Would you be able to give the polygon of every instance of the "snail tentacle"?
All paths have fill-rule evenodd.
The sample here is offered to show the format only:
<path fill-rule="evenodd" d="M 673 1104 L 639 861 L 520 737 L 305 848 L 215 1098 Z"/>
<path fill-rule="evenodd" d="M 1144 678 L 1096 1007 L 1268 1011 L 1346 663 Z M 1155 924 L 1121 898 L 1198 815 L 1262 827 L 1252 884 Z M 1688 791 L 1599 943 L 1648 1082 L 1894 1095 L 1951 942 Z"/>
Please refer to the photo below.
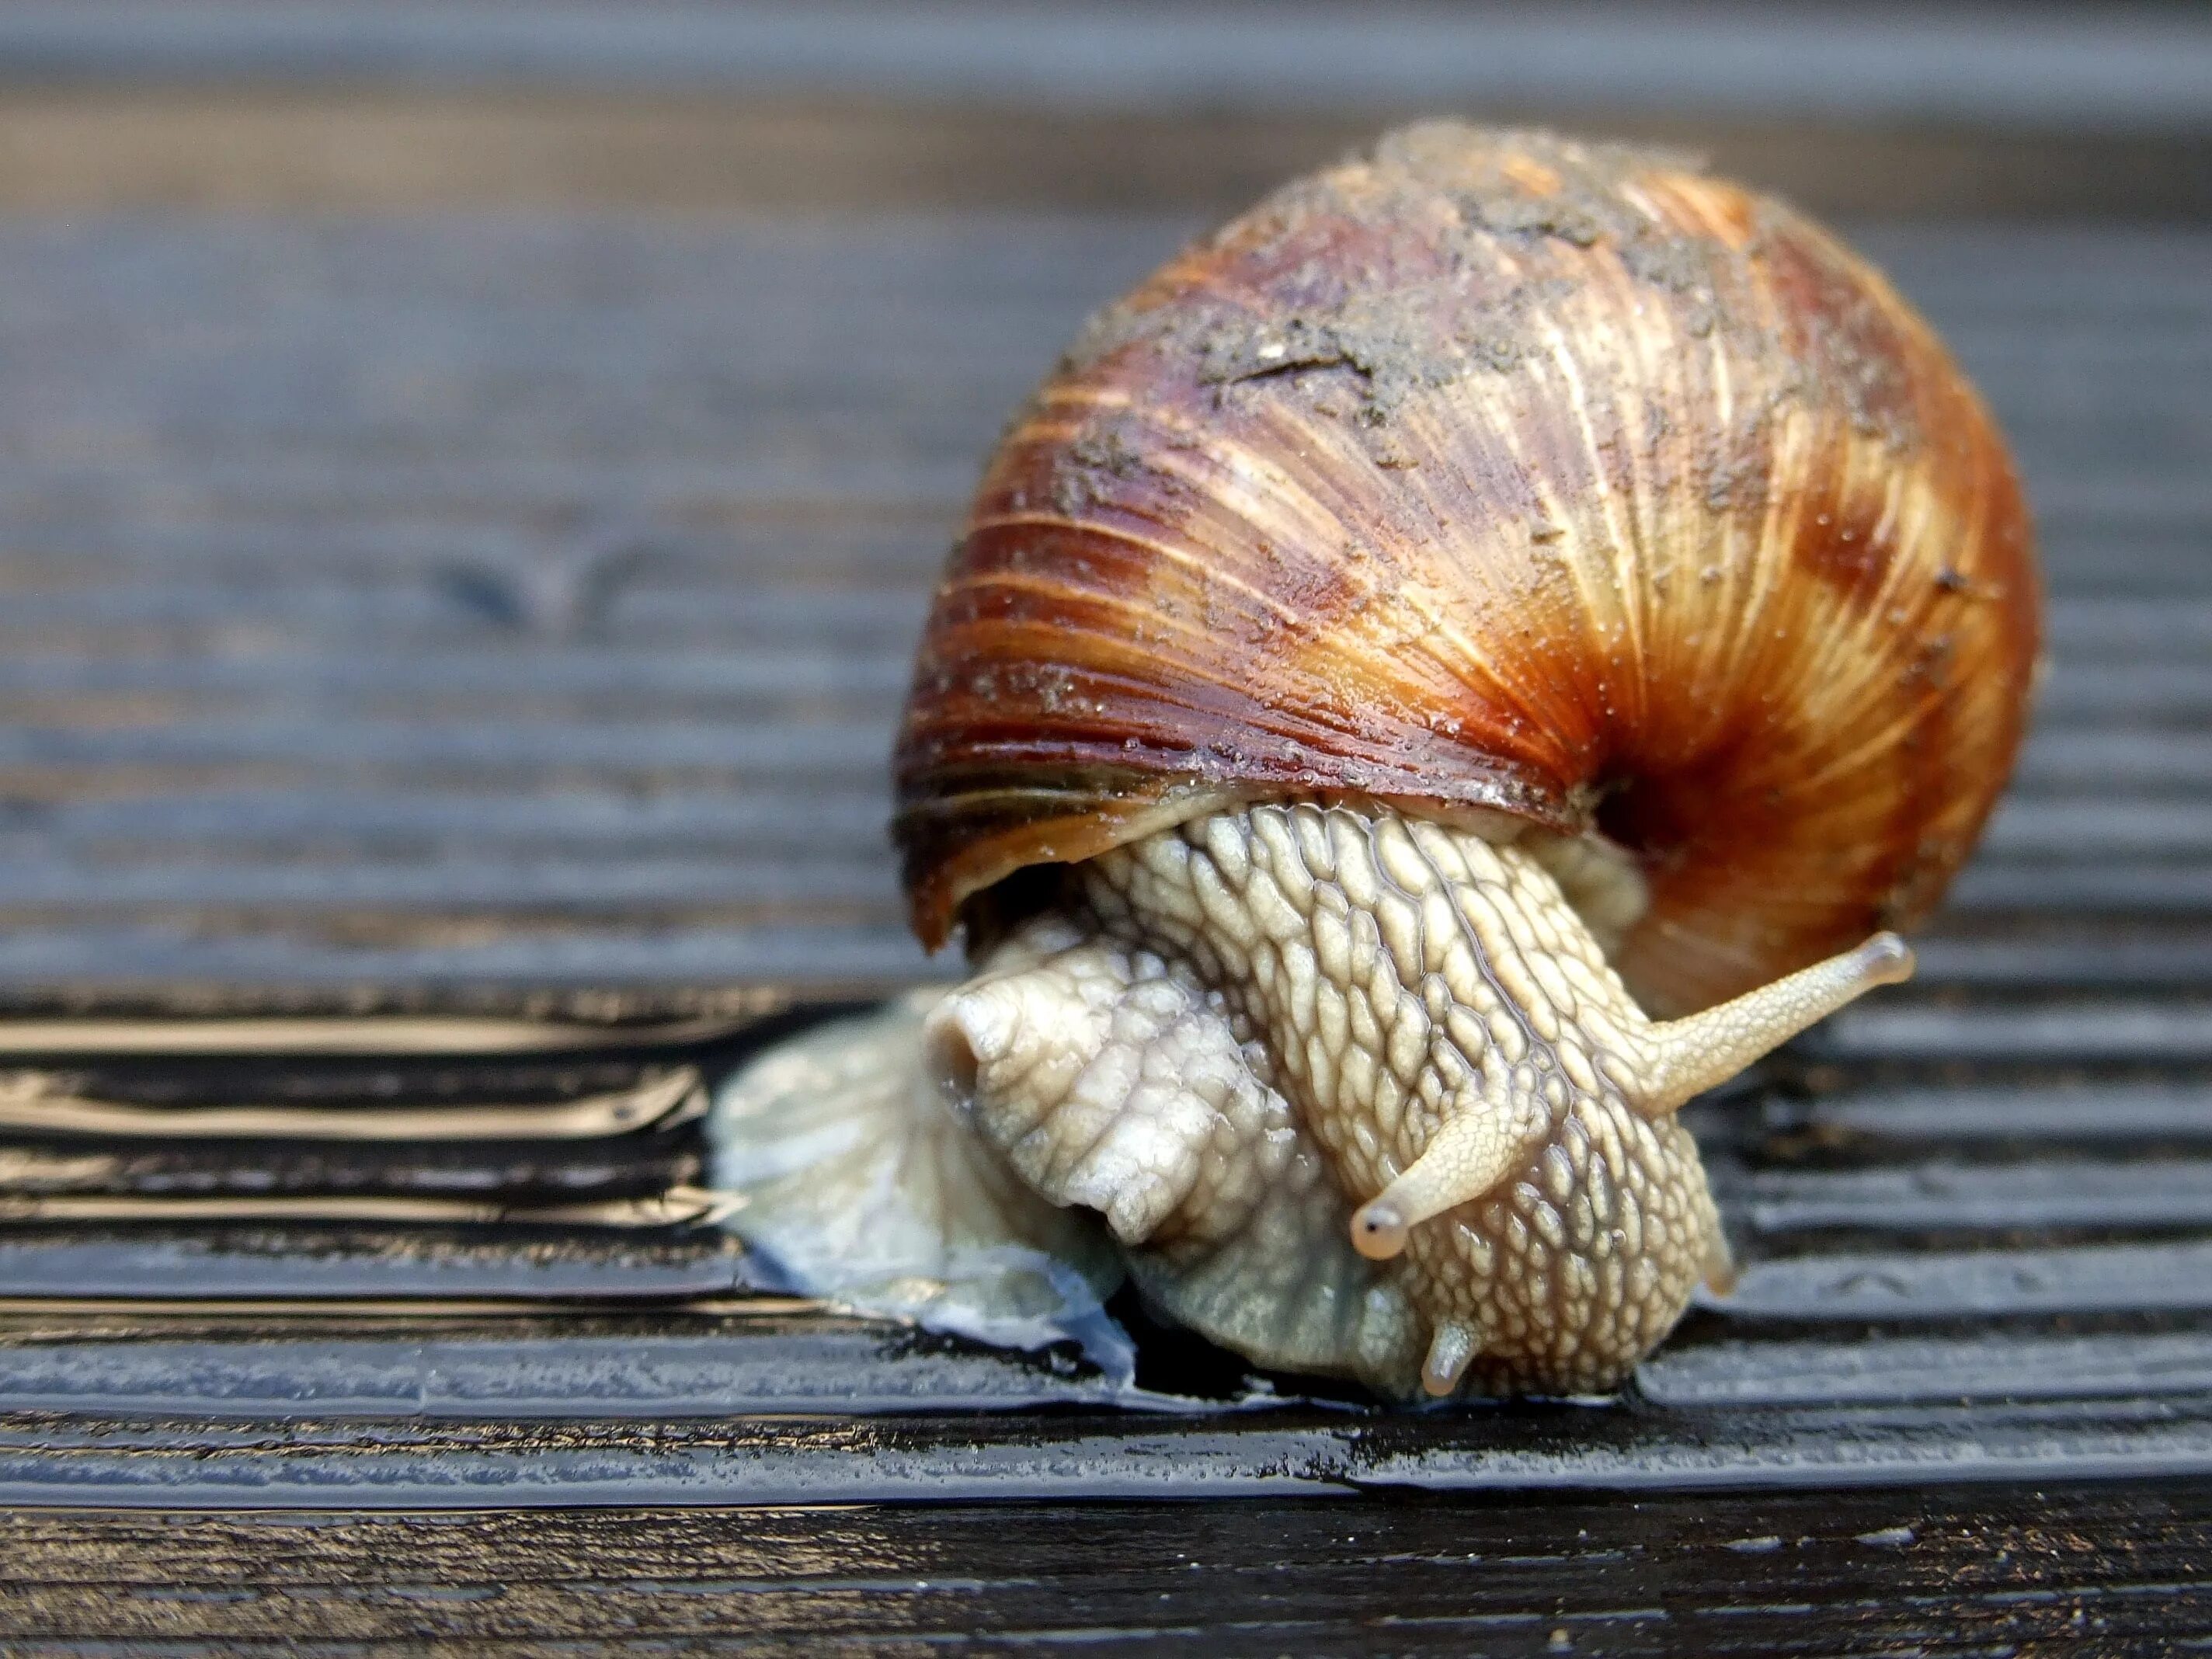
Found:
<path fill-rule="evenodd" d="M 1489 1194 L 1513 1170 L 1547 1126 L 1540 1106 L 1528 1117 L 1496 1113 L 1480 1104 L 1448 1118 L 1411 1167 L 1353 1214 L 1350 1232 L 1355 1247 L 1364 1256 L 1377 1261 L 1395 1258 L 1405 1249 L 1413 1225 Z"/>
<path fill-rule="evenodd" d="M 1670 1114 L 1698 1095 L 1726 1081 L 1787 1041 L 1877 986 L 1905 982 L 1915 970 L 1915 957 L 1910 947 L 1893 932 L 1871 936 L 1864 944 L 1698 1014 L 1648 1028 L 1646 1070 L 1633 1099 L 1647 1114 Z"/>
<path fill-rule="evenodd" d="M 1437 1328 L 1422 1364 L 1420 1381 L 1424 1391 L 1433 1397 L 1443 1398 L 1455 1393 L 1476 1356 L 1479 1344 L 1476 1335 L 1462 1325 L 1447 1321 Z"/>

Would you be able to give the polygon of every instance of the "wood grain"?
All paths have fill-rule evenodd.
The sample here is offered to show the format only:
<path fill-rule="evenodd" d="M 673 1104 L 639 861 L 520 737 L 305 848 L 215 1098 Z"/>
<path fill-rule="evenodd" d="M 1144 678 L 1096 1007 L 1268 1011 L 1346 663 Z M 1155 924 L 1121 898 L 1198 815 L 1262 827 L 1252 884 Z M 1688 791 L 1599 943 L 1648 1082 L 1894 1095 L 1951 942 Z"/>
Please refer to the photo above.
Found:
<path fill-rule="evenodd" d="M 905 935 L 883 834 L 890 729 L 930 581 L 994 427 L 1084 313 L 1171 248 L 1193 220 L 991 216 L 701 224 L 610 216 L 428 216 L 395 220 L 0 221 L 0 349 L 9 367 L 0 495 L 0 986 L 18 999 L 58 986 L 173 998 L 215 983 L 290 997 L 567 986 L 675 996 L 744 983 L 867 992 L 933 973 Z M 2212 896 L 2198 805 L 2212 788 L 2212 751 L 2203 741 L 2205 492 L 2203 239 L 2168 228 L 2106 233 L 2015 228 L 1882 230 L 1868 246 L 1955 344 L 2021 449 L 2053 586 L 2054 670 L 2012 801 L 1928 956 L 1930 979 L 2104 983 L 2102 974 L 2186 977 Z"/>
<path fill-rule="evenodd" d="M 1815 118 L 1790 108 L 1605 113 L 1596 125 L 1708 148 L 1719 166 L 1836 214 L 1954 343 L 2020 447 L 2050 565 L 2053 671 L 2019 786 L 1923 952 L 1923 978 L 1695 1115 L 1747 1269 L 1741 1294 L 1700 1307 L 1620 1402 L 1373 1419 L 1346 1400 L 1261 1399 L 1225 1357 L 1147 1331 L 1138 1397 L 1115 1402 L 1065 1353 L 1029 1364 L 828 1315 L 768 1293 L 718 1232 L 680 1228 L 0 1218 L 0 1651 L 122 1654 L 1003 1650 L 1837 1653 L 2156 1652 L 2204 1636 L 2212 1364 L 2205 1163 L 2212 1120 L 2211 685 L 2209 186 L 2201 130 Z M 1109 65 L 1120 101 L 975 101 L 870 36 L 877 83 L 699 80 L 588 51 L 485 91 L 505 9 L 185 6 L 125 19 L 100 52 L 0 64 L 0 1006 L 106 1023 L 6 1060 L 145 1118 L 127 1133 L 9 1119 L 0 1203 L 35 1196 L 620 1199 L 696 1175 L 696 1125 L 565 1140 L 398 1133 L 487 1103 L 547 1121 L 687 1065 L 711 1079 L 774 1029 L 933 972 L 903 933 L 882 832 L 890 723 L 935 568 L 996 426 L 1076 325 L 1200 225 L 1378 126 L 1394 104 L 1286 100 L 1232 62 L 1241 98 L 1147 104 L 1135 47 Z M 584 1022 L 589 1042 L 217 1053 L 204 1038 L 148 1043 L 136 1016 L 237 1010 Z M 163 1138 L 163 1112 L 337 1114 L 362 1135 Z M 427 81 L 360 58 L 362 30 L 477 32 Z M 283 64 L 205 25 L 357 46 Z M 17 9 L 0 28 L 97 35 L 100 7 Z M 1790 72 L 1850 95 L 1849 56 L 1796 52 Z M 2048 83 L 2013 76 L 1983 89 L 2016 104 Z M 1559 59 L 1584 87 L 1619 52 Z M 716 1021 L 653 1043 L 640 1020 Z"/>
<path fill-rule="evenodd" d="M 2166 1482 L 2097 1490 L 2057 1488 L 1559 1502 L 1534 1506 L 1274 1504 L 1236 1509 L 1124 1505 L 561 1511 L 462 1516 L 13 1514 L 0 1521 L 0 1642 L 82 1644 L 70 1651 L 252 1652 L 540 1652 L 556 1631 L 564 1653 L 923 1651 L 950 1644 L 988 1651 L 1254 1652 L 1532 1655 L 2168 1652 L 2212 1627 L 2202 1489 Z"/>

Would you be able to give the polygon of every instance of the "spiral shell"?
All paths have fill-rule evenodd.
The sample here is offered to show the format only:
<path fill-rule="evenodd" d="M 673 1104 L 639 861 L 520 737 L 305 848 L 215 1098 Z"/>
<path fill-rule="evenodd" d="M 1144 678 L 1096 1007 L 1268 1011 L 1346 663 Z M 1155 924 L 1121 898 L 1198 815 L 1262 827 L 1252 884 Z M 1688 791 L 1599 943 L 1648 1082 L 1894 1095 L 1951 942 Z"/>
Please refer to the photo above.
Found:
<path fill-rule="evenodd" d="M 896 754 L 900 839 L 916 932 L 934 947 L 969 898 L 1028 866 L 1080 860 L 1178 820 L 1250 799 L 1368 798 L 1443 818 L 1499 813 L 1564 835 L 1598 830 L 1635 855 L 1651 901 L 1615 957 L 1627 984 L 1655 1013 L 1704 1008 L 1930 908 L 1971 848 L 2015 755 L 2039 635 L 2027 512 L 2008 455 L 1984 407 L 1924 324 L 1868 265 L 1790 210 L 1654 153 L 1438 124 L 1405 129 L 1364 155 L 1290 185 L 1179 257 L 1090 325 L 1006 434 L 936 595 Z"/>

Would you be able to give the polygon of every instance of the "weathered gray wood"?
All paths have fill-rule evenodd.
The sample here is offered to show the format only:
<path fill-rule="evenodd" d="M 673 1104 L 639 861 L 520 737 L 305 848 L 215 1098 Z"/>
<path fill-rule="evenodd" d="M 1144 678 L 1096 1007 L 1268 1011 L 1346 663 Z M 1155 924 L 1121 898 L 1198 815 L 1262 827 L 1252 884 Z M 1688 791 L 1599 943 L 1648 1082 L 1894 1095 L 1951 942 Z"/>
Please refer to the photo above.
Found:
<path fill-rule="evenodd" d="M 2167 1080 L 2046 1085 L 2030 1090 L 2011 1084 L 1863 1087 L 1842 1091 L 1806 1102 L 1776 1101 L 1767 1107 L 1768 1122 L 1784 1136 L 1803 1137 L 1801 1146 L 1848 1151 L 1856 1141 L 1913 1151 L 1936 1143 L 2104 1144 L 2114 1151 L 2212 1143 L 2212 1088 L 2189 1078 Z"/>
<path fill-rule="evenodd" d="M 2125 991 L 2191 991 L 2212 981 L 2212 936 L 2185 917 L 2160 926 L 2155 917 L 2076 917 L 2069 923 L 2053 926 L 2048 917 L 2030 919 L 1994 914 L 1984 919 L 1995 933 L 1960 936 L 1955 917 L 1948 929 L 1922 937 L 1917 946 L 1921 965 L 1916 978 L 1923 989 L 1953 987 L 1995 991 L 2097 988 Z M 2025 933 L 2020 924 L 2032 919 L 2036 931 Z"/>
<path fill-rule="evenodd" d="M 1960 1003 L 1907 995 L 1846 1011 L 1822 1028 L 1808 1046 L 1826 1055 L 1864 1062 L 1891 1061 L 2041 1065 L 2057 1067 L 2124 1065 L 2173 1066 L 2212 1063 L 2212 1004 L 2197 1000 L 2077 996 L 2044 1001 Z"/>
<path fill-rule="evenodd" d="M 921 1340 L 905 1331 L 808 1308 L 781 1311 L 763 1297 L 758 1311 L 618 1325 L 619 1322 L 570 1313 L 565 1325 L 518 1331 L 439 1331 L 426 1320 L 368 1334 L 334 1335 L 274 1316 L 225 1340 L 138 1332 L 127 1340 L 27 1340 L 0 1324 L 0 1412 L 55 1412 L 127 1419 L 298 1420 L 572 1419 L 648 1422 L 753 1414 L 830 1413 L 842 1417 L 1118 1403 L 1096 1375 Z"/>
<path fill-rule="evenodd" d="M 586 1517 L 520 1523 L 336 1521 L 281 1560 L 198 1520 L 172 1522 L 227 1561 L 188 1586 L 132 1519 L 21 1520 L 0 1559 L 0 1637 L 278 1644 L 311 1594 L 331 1639 L 433 1637 L 465 1651 L 539 1634 L 866 1641 L 975 1630 L 1068 1635 L 1061 1586 L 1115 1640 L 1342 1646 L 1357 1608 L 1363 1648 L 1674 1644 L 1783 1653 L 1814 1600 L 1843 1595 L 1892 1648 L 2063 1638 L 2048 1573 L 1958 1589 L 1971 1522 L 1902 1488 L 2212 1470 L 2207 879 L 2212 505 L 2203 397 L 2212 242 L 2191 234 L 1992 228 L 1877 231 L 1871 244 L 1954 341 L 2017 435 L 2050 551 L 2055 671 L 2020 789 L 1925 951 L 1923 981 L 1858 1011 L 1730 1100 L 1697 1108 L 1743 1279 L 1706 1300 L 1621 1401 L 1395 1417 L 1247 1394 L 1239 1364 L 1154 1335 L 1134 1416 L 1079 1367 L 924 1344 L 762 1302 L 753 1264 L 704 1227 L 620 1225 L 613 1206 L 696 1181 L 694 1125 L 593 1137 L 422 1137 L 422 1115 L 488 1103 L 552 1115 L 674 1064 L 726 1066 L 764 999 L 672 1045 L 633 1030 L 573 1053 L 97 1052 L 16 1056 L 131 1115 L 121 1135 L 9 1111 L 0 1166 L 0 1490 L 18 1501 L 147 1506 L 584 1504 L 1269 1494 L 1810 1485 L 1858 1531 L 1821 1535 L 1790 1499 L 1704 1497 L 1614 1558 L 1572 1532 L 1640 1523 L 1632 1507 L 1518 1508 L 1492 1539 L 1480 1508 L 1312 1510 L 1331 1527 L 1431 1515 L 1454 1541 L 1389 1567 L 1255 1507 L 1211 1602 L 1158 1613 L 1164 1557 L 1042 1566 L 1019 1526 L 954 1507 L 903 1530 L 915 1565 L 871 1565 L 837 1520 L 702 1521 L 688 1554 L 665 1516 L 611 1552 Z M 59 220 L 0 225 L 0 988 L 11 999 L 252 996 L 344 1008 L 563 988 L 602 1013 L 752 985 L 800 994 L 877 990 L 937 972 L 905 936 L 882 829 L 890 729 L 931 576 L 994 426 L 1076 321 L 1192 228 L 1177 216 L 727 222 L 433 215 L 374 222 Z M 2072 1583 L 2118 1644 L 2196 1606 L 2177 1522 L 2133 1577 L 2101 1555 Z M 161 1115 L 218 1109 L 344 1115 L 349 1136 L 162 1137 Z M 1159 1505 L 1035 1511 L 1118 1549 L 1111 1525 L 1222 1528 Z M 420 1571 L 367 1562 L 375 1538 L 480 1540 Z M 1952 1551 L 1899 1576 L 1894 1528 L 1926 1526 Z M 452 1203 L 443 1225 L 368 1222 L 358 1206 Z M 496 1224 L 494 1209 L 568 1205 L 561 1226 Z M 1528 1565 L 1545 1515 L 1573 1515 L 1543 1571 Z M 137 1548 L 127 1595 L 106 1561 Z"/>
<path fill-rule="evenodd" d="M 1342 1413 L 1287 1409 L 1243 1420 L 1124 1413 L 1050 1427 L 1016 1416 L 922 1416 L 905 1424 L 765 1417 L 592 1425 L 538 1420 L 374 1424 L 367 1433 L 311 1424 L 287 1434 L 259 1423 L 0 1416 L 0 1499 L 10 1504 L 142 1508 L 319 1509 L 341 1485 L 349 1505 L 365 1510 L 1000 1500 L 1153 1501 L 1409 1491 L 1467 1494 L 1858 1485 L 1911 1486 L 2044 1479 L 2125 1480 L 2212 1474 L 2212 1426 L 2199 1402 L 2167 1399 L 2122 1403 L 2054 1401 L 2033 1408 L 1982 1413 L 1969 1404 L 1847 1412 L 1826 1406 L 1743 1414 L 1646 1413 L 1600 1419 L 1576 1411 L 1525 1409 L 1420 1425 L 1348 1421 Z"/>
<path fill-rule="evenodd" d="M 1732 1317 L 1742 1320 L 1838 1322 L 2081 1318 L 2115 1315 L 2212 1313 L 2212 1243 L 2194 1237 L 2187 1243 L 2118 1244 L 2019 1249 L 1991 1248 L 1946 1250 L 1832 1250 L 1820 1254 L 1782 1255 L 1750 1263 L 1729 1297 L 1714 1299 Z"/>
<path fill-rule="evenodd" d="M 913 629 L 978 453 L 1077 318 L 1188 234 L 1177 217 L 702 222 L 495 218 L 0 225 L 0 983 L 698 982 L 885 983 L 927 971 L 905 941 L 881 831 L 889 742 Z M 2201 404 L 2212 243 L 2179 233 L 1980 228 L 1884 232 L 1874 246 L 1949 331 L 2017 433 L 2046 532 L 2057 660 L 2017 798 L 1960 892 L 1961 922 L 2161 915 L 2207 906 L 2197 805 L 2212 789 L 2203 739 L 2203 538 L 2212 529 Z M 2059 981 L 2119 959 L 2087 927 L 2023 957 L 1953 955 L 1956 974 Z M 2195 958 L 2165 944 L 2134 973 L 2171 983 Z"/>
<path fill-rule="evenodd" d="M 2048 1650 L 2143 1652 L 2183 1644 L 2212 1627 L 2201 1546 L 2208 1514 L 2201 1489 L 2166 1481 L 2094 1491 L 2064 1488 L 1691 1496 L 1624 1503 L 1586 1497 L 1538 1506 L 1272 1503 L 1243 1510 L 1249 1534 L 1204 1506 L 1034 1505 L 768 1511 L 699 1509 L 422 1516 L 313 1513 L 281 1516 L 21 1513 L 0 1522 L 0 1640 L 130 1644 L 136 1652 L 356 1653 L 378 1644 L 447 1655 L 543 1651 L 550 1631 L 573 1653 L 925 1651 L 941 1646 L 1182 1654 L 1230 1651 L 1775 1656 L 1911 1651 L 1941 1656 Z M 178 1560 L 193 1564 L 190 1586 L 173 1582 Z"/>
<path fill-rule="evenodd" d="M 2148 1164 L 2095 1164 L 2081 1159 L 1989 1167 L 1948 1160 L 1926 1160 L 1909 1167 L 1815 1171 L 1769 1170 L 1732 1185 L 1733 1209 L 1751 1232 L 1767 1238 L 1809 1234 L 1994 1236 L 2042 1232 L 2078 1236 L 2212 1230 L 2212 1162 L 2166 1158 Z"/>
<path fill-rule="evenodd" d="M 232 1028 L 45 1027 L 0 1073 L 0 1648 L 95 1652 L 871 1650 L 1083 1644 L 1129 1651 L 2164 1651 L 2212 1630 L 2202 1559 L 2212 1449 L 2210 750 L 2211 239 L 2166 228 L 1877 225 L 1862 237 L 1954 342 L 2015 436 L 2047 545 L 2054 665 L 2020 789 L 1923 953 L 1923 974 L 1691 1118 L 1707 1147 L 1743 1279 L 1706 1298 L 1620 1400 L 1381 1417 L 1147 1332 L 1141 1395 L 1117 1399 L 1065 1353 L 1020 1361 L 780 1302 L 720 1234 L 622 1206 L 696 1182 L 702 1150 L 686 1110 L 630 1127 L 595 1107 L 683 1065 L 717 1076 L 787 995 L 878 990 L 934 972 L 904 933 L 881 831 L 890 728 L 927 589 L 981 448 L 1079 318 L 1196 228 L 1175 205 L 1229 201 L 1354 137 L 1366 110 L 1440 87 L 1550 100 L 1701 91 L 1706 122 L 1836 108 L 1857 137 L 1725 130 L 1723 158 L 1826 201 L 2126 213 L 2205 204 L 2197 20 L 2135 15 L 2083 51 L 2077 18 L 1565 17 L 1083 12 L 1009 27 L 994 13 L 242 7 L 16 7 L 0 18 L 0 147 L 49 160 L 0 184 L 79 211 L 0 222 L 0 1001 L 62 1015 L 174 1004 L 558 1012 L 563 1028 L 425 1048 L 419 1024 L 353 1025 L 358 1053 Z M 511 149 L 484 177 L 623 210 L 551 214 L 449 189 L 479 141 Z M 792 100 L 955 92 L 988 79 L 1008 103 L 919 113 Z M 2043 129 L 1875 139 L 1866 126 L 1946 109 Z M 26 82 L 90 73 L 171 82 L 72 105 Z M 255 210 L 227 219 L 82 212 L 108 201 L 220 200 Z M 637 214 L 643 203 L 808 207 L 733 221 Z M 687 81 L 757 98 L 718 112 L 661 97 Z M 490 78 L 527 95 L 463 107 L 449 88 Z M 1037 214 L 915 212 L 949 203 L 1049 204 Z M 331 214 L 356 179 L 386 216 Z"/>
<path fill-rule="evenodd" d="M 992 4 L 921 14 L 895 4 L 553 7 L 525 17 L 501 5 L 390 7 L 320 1 L 276 9 L 204 0 L 162 5 L 16 5 L 0 23 L 0 55 L 13 79 L 269 79 L 291 84 L 380 79 L 471 87 L 559 84 L 697 91 L 858 93 L 942 101 L 1085 109 L 1534 105 L 1756 114 L 1800 121 L 1943 123 L 2086 131 L 2198 131 L 2212 115 L 2212 32 L 2188 12 L 2136 11 L 2121 23 L 2060 10 L 1998 33 L 1936 6 L 1904 7 L 1876 17 L 1668 6 L 1625 15 L 1579 9 L 1535 15 L 1498 5 L 1444 12 L 1415 6 L 1159 10 L 1093 4 L 1036 11 Z"/>

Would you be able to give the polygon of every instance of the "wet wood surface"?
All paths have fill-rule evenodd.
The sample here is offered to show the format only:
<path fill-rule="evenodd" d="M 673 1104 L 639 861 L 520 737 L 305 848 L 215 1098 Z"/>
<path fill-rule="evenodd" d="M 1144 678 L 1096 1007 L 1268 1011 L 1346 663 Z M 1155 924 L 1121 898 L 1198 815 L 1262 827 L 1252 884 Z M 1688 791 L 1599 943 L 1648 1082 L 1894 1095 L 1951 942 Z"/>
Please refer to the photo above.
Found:
<path fill-rule="evenodd" d="M 1137 1395 L 1115 1399 L 1068 1355 L 1024 1362 L 837 1318 L 771 1297 L 699 1196 L 698 1092 L 775 1030 L 933 971 L 904 936 L 882 831 L 884 757 L 911 633 L 976 453 L 1073 319 L 1158 258 L 1186 220 L 1012 216 L 686 223 L 612 215 L 487 221 L 429 213 L 392 219 L 0 221 L 0 349 L 12 367 L 0 617 L 0 975 L 22 1019 L 0 1025 L 0 1494 L 22 1509 L 0 1635 L 201 1644 L 563 1639 L 913 1644 L 967 1631 L 1008 1645 L 1103 1631 L 1115 1643 L 1501 1651 L 2023 1650 L 2090 1632 L 2116 1649 L 2200 1627 L 2199 1510 L 2158 1477 L 2212 1474 L 2212 754 L 2201 739 L 2212 607 L 2203 406 L 2212 239 L 2191 230 L 1872 225 L 1860 235 L 1947 331 L 2016 437 L 2041 516 L 2052 597 L 2052 672 L 2020 782 L 1923 951 L 1923 972 L 1694 1115 L 1743 1267 L 1613 1402 L 1376 1417 L 1150 1333 Z M 187 1546 L 108 1587 L 150 1534 Z"/>
<path fill-rule="evenodd" d="M 0 978 L 28 996 L 71 981 L 106 990 L 255 982 L 289 994 L 369 984 L 775 985 L 877 989 L 927 971 L 904 931 L 883 835 L 885 757 L 915 629 L 980 452 L 1074 320 L 1173 248 L 1187 221 L 1000 216 L 700 225 L 620 218 L 0 222 L 0 350 L 11 368 L 0 485 Z M 2212 243 L 2197 232 L 1910 228 L 1863 237 L 1941 326 L 1992 398 L 2024 458 L 2054 593 L 2052 669 L 2017 786 L 1928 949 L 1918 997 L 1998 986 L 2064 992 L 2194 983 L 2212 910 L 2212 766 L 2203 410 Z M 1894 1030 L 1895 999 L 1858 1024 Z"/>
<path fill-rule="evenodd" d="M 1080 318 L 1260 183 L 1325 154 L 1419 93 L 1402 79 L 1285 110 L 1269 67 L 1189 40 L 1218 97 L 1200 116 L 1117 58 L 1091 104 L 1062 108 L 1070 59 L 1001 108 L 961 94 L 952 46 L 900 68 L 896 38 L 811 81 L 800 23 L 720 24 L 674 99 L 656 21 L 587 40 L 564 22 L 520 64 L 503 9 L 229 8 L 27 8 L 1 21 L 0 326 L 0 1650 L 158 1653 L 1022 1648 L 1469 1653 L 2160 1651 L 2204 1635 L 2212 1406 L 2212 255 L 2187 33 L 2136 19 L 2109 60 L 2023 36 L 2021 63 L 2077 69 L 2067 120 L 2029 121 L 1922 21 L 1923 68 L 1951 124 L 1831 127 L 1723 98 L 1705 127 L 1725 162 L 1834 210 L 1948 337 L 2017 443 L 2046 550 L 2052 664 L 2018 783 L 1922 950 L 1920 979 L 1852 1011 L 1692 1116 L 1744 1273 L 1731 1296 L 1705 1299 L 1620 1399 L 1387 1415 L 1146 1329 L 1136 1390 L 1117 1395 L 1069 1352 L 1015 1358 L 837 1316 L 776 1294 L 716 1221 L 699 1135 L 705 1091 L 777 1032 L 937 974 L 905 935 L 886 842 L 884 762 L 914 632 L 982 449 Z M 1551 108 L 1604 107 L 1598 59 L 1566 55 Z M 1536 74 L 1540 27 L 1480 71 Z M 1655 87 L 1705 71 L 1681 52 L 1648 64 Z"/>
<path fill-rule="evenodd" d="M 2201 1486 L 2165 1482 L 2121 1489 L 2025 1488 L 1480 1504 L 1255 1502 L 1234 1506 L 1099 1504 L 797 1510 L 610 1510 L 429 1517 L 328 1511 L 284 1516 L 17 1513 L 0 1519 L 0 1643 L 98 1629 L 114 1644 L 73 1650 L 154 1654 L 562 1653 L 1024 1651 L 1074 1645 L 1087 1652 L 1485 1655 L 1968 1655 L 2154 1651 L 2212 1623 L 2204 1536 L 2212 1512 Z"/>

